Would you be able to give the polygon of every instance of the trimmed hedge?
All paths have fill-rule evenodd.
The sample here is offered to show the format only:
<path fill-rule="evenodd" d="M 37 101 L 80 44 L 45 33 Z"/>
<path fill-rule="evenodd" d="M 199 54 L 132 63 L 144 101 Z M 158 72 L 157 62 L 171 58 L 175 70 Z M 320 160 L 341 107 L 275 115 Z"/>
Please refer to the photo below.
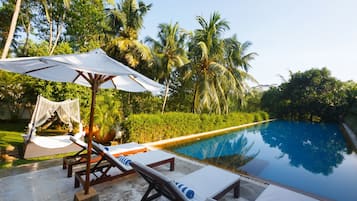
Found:
<path fill-rule="evenodd" d="M 255 122 L 261 121 L 269 119 L 269 115 L 265 112 L 245 113 L 231 113 L 227 115 L 201 114 L 170 112 L 171 113 L 157 114 L 134 114 L 129 116 L 123 123 L 123 128 L 126 134 L 125 141 L 132 141 L 140 143 L 152 142 L 167 139 L 188 135 L 209 131 Z"/>

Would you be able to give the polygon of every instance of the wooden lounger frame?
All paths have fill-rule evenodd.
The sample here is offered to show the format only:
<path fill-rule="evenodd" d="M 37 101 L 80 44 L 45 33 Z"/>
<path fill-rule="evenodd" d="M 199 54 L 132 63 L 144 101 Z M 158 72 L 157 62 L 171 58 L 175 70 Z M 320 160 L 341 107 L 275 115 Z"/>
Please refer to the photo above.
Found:
<path fill-rule="evenodd" d="M 90 173 L 95 178 L 90 181 L 90 185 L 94 185 L 100 183 L 108 181 L 125 176 L 131 174 L 135 173 L 135 170 L 133 169 L 128 170 L 119 165 L 118 162 L 114 156 L 108 156 L 109 153 L 103 153 L 105 152 L 98 150 L 94 145 L 93 147 L 100 156 L 101 156 L 99 161 L 97 161 L 95 165 L 91 168 Z M 170 166 L 170 171 L 174 171 L 175 165 L 175 159 L 174 154 L 173 156 L 167 159 L 159 161 L 156 161 L 147 165 L 147 166 L 151 167 L 155 167 L 160 166 L 165 164 L 169 164 Z M 86 170 L 85 169 L 74 173 L 75 174 L 75 178 L 74 187 L 77 188 L 81 185 L 84 186 L 85 180 L 82 176 L 86 174 Z M 111 175 L 109 174 L 109 170 L 113 168 L 117 168 L 122 172 L 116 175 Z"/>
<path fill-rule="evenodd" d="M 67 177 L 72 177 L 73 170 L 73 166 L 81 165 L 86 163 L 87 159 L 87 155 L 84 153 L 83 152 L 87 149 L 84 147 L 82 147 L 82 150 L 81 150 L 74 155 L 70 156 L 67 156 L 63 158 L 63 169 L 67 169 Z M 138 153 L 143 152 L 147 152 L 149 148 L 145 147 L 139 147 L 137 148 L 132 150 L 122 151 L 123 152 L 113 154 L 114 157 L 118 157 L 122 155 L 124 155 L 124 156 Z M 98 154 L 95 149 L 92 152 L 93 154 L 91 158 L 91 163 L 97 163 L 102 160 L 102 155 Z"/>

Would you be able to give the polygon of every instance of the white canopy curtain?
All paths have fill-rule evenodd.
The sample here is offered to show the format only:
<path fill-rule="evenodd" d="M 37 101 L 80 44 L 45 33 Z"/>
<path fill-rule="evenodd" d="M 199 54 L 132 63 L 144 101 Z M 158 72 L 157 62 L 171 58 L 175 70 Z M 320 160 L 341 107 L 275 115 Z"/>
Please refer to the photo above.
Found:
<path fill-rule="evenodd" d="M 31 140 L 36 134 L 36 127 L 43 125 L 49 118 L 53 116 L 56 112 L 61 121 L 70 126 L 69 127 L 71 132 L 73 128 L 72 121 L 79 123 L 80 127 L 80 131 L 82 130 L 81 126 L 80 117 L 80 112 L 79 101 L 78 99 L 70 100 L 66 100 L 61 102 L 57 102 L 51 101 L 41 96 L 38 96 L 37 101 L 34 112 L 32 116 L 31 121 L 28 126 L 29 127 L 29 131 L 27 135 L 27 140 Z"/>

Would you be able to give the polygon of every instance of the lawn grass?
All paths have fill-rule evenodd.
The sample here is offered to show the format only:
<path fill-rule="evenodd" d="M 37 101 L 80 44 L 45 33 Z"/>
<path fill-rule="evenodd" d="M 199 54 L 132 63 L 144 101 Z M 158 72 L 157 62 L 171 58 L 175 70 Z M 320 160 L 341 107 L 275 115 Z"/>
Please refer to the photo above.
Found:
<path fill-rule="evenodd" d="M 24 146 L 22 134 L 24 134 L 28 122 L 20 121 L 13 122 L 11 121 L 0 121 L 0 149 L 3 150 L 9 145 L 11 145 L 17 149 L 19 154 L 17 160 L 16 160 L 12 162 L 6 162 L 2 160 L 0 160 L 0 169 L 14 167 L 19 165 L 31 163 L 46 160 L 57 158 L 61 158 L 67 155 L 70 155 L 74 153 L 72 153 L 53 155 L 55 156 L 48 156 L 44 157 L 32 158 L 28 160 L 22 158 L 23 153 L 24 149 Z"/>
<path fill-rule="evenodd" d="M 3 148 L 4 148 L 9 145 L 16 147 L 20 146 L 23 142 L 22 134 L 26 132 L 23 131 L 25 131 L 26 123 L 19 121 L 20 122 L 2 121 L 0 123 L 0 147 Z"/>

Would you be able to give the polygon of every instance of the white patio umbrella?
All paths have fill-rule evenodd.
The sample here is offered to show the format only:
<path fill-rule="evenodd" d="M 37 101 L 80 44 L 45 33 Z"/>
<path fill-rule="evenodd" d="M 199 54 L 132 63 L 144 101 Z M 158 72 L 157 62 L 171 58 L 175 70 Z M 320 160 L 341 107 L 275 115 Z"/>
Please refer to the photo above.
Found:
<path fill-rule="evenodd" d="M 164 88 L 164 86 L 154 81 L 135 71 L 123 64 L 111 58 L 101 49 L 96 49 L 87 53 L 78 54 L 62 55 L 39 57 L 29 57 L 0 60 L 0 69 L 18 73 L 50 81 L 67 82 L 74 83 L 86 86 L 92 88 L 92 98 L 90 114 L 87 157 L 86 178 L 86 182 L 84 188 L 86 194 L 88 194 L 90 184 L 90 180 L 89 176 L 90 172 L 90 159 L 92 151 L 92 132 L 94 117 L 94 110 L 96 102 L 96 93 L 99 88 L 113 88 L 131 92 L 140 92 L 149 91 L 153 94 L 158 96 Z"/>

